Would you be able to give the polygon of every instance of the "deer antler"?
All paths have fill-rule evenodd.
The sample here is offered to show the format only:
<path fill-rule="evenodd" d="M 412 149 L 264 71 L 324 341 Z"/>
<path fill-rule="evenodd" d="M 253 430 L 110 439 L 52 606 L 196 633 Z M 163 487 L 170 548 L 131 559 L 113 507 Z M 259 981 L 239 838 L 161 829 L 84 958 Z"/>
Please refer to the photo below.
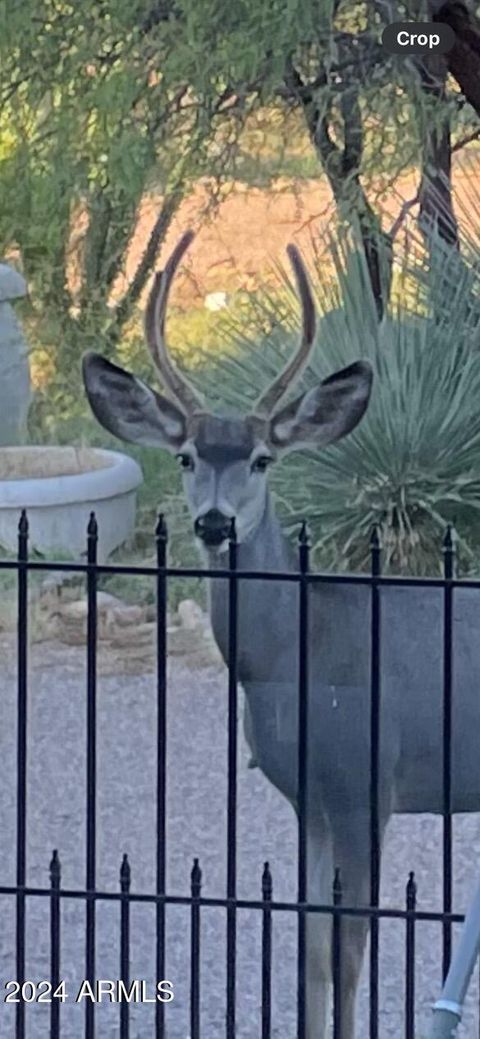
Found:
<path fill-rule="evenodd" d="M 261 396 L 255 405 L 254 414 L 262 418 L 269 417 L 287 391 L 293 380 L 297 378 L 307 365 L 315 339 L 316 322 L 313 298 L 307 274 L 299 252 L 294 244 L 288 244 L 287 253 L 295 276 L 302 309 L 302 336 L 299 346 L 290 361 Z"/>
<path fill-rule="evenodd" d="M 145 322 L 146 339 L 154 361 L 167 387 L 188 416 L 204 409 L 204 404 L 185 377 L 179 371 L 170 358 L 165 339 L 165 318 L 169 292 L 177 269 L 195 234 L 190 229 L 181 237 L 162 272 L 156 274 L 146 309 Z M 269 417 L 292 383 L 304 369 L 308 361 L 315 338 L 315 310 L 308 278 L 303 262 L 295 245 L 291 244 L 286 249 L 295 276 L 302 309 L 302 336 L 298 349 L 283 370 L 261 396 L 255 406 L 254 415 L 262 418 Z"/>
<path fill-rule="evenodd" d="M 167 388 L 175 398 L 187 415 L 204 410 L 204 404 L 186 379 L 173 363 L 169 355 L 165 339 L 165 320 L 169 291 L 179 264 L 194 237 L 193 231 L 189 230 L 181 237 L 167 263 L 164 270 L 156 274 L 146 309 L 145 320 L 145 330 L 146 340 L 156 366 Z"/>

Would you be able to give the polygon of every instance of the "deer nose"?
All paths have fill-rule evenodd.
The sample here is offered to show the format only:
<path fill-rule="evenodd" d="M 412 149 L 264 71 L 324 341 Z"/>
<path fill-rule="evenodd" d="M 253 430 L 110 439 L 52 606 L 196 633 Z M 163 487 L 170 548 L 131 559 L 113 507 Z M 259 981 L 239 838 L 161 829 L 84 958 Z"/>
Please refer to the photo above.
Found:
<path fill-rule="evenodd" d="M 213 508 L 195 520 L 194 528 L 196 536 L 200 538 L 206 545 L 220 545 L 223 541 L 229 537 L 231 526 L 231 520 L 217 509 Z"/>

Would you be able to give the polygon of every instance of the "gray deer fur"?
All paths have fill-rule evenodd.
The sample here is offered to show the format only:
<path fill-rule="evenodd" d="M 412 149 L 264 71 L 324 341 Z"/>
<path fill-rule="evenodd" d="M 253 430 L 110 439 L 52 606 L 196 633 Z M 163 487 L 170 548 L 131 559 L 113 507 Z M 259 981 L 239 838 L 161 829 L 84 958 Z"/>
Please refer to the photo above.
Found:
<path fill-rule="evenodd" d="M 178 456 L 184 475 L 184 487 L 202 557 L 207 566 L 218 566 L 227 547 L 231 519 L 235 516 L 239 569 L 295 571 L 299 564 L 281 531 L 269 493 L 266 471 L 282 453 L 308 445 L 322 447 L 349 433 L 362 418 L 369 400 L 373 375 L 368 364 L 360 361 L 328 378 L 285 406 L 281 401 L 307 363 L 315 335 L 314 307 L 305 271 L 295 247 L 288 247 L 302 305 L 303 331 L 298 351 L 259 401 L 254 413 L 244 418 L 213 417 L 170 360 L 163 335 L 169 286 L 192 236 L 189 232 L 181 240 L 163 272 L 156 277 L 146 313 L 146 338 L 168 393 L 164 396 L 97 354 L 86 354 L 83 363 L 84 381 L 92 410 L 102 425 L 124 441 L 161 446 Z M 310 903 L 331 903 L 334 868 L 340 868 L 345 905 L 369 906 L 370 896 L 369 825 L 371 589 L 367 586 L 324 583 L 311 586 L 309 604 L 309 684 L 307 846 L 308 898 Z M 382 838 L 391 812 L 439 812 L 442 808 L 442 589 L 383 587 L 380 593 L 381 633 L 380 827 Z M 297 800 L 298 741 L 298 587 L 294 582 L 239 581 L 238 642 L 238 674 L 246 695 L 246 734 L 255 759 L 266 776 L 295 807 Z M 455 591 L 453 631 L 454 679 L 453 810 L 480 810 L 480 755 L 478 751 L 480 655 L 478 635 L 478 593 L 466 588 Z M 307 928 L 307 1039 L 326 1039 L 331 980 L 331 914 L 309 914 Z M 367 917 L 342 919 L 341 991 L 342 1019 L 340 1039 L 354 1039 L 355 998 L 368 926 Z M 211 581 L 210 612 L 215 639 L 228 664 L 228 607 L 226 581 Z"/>

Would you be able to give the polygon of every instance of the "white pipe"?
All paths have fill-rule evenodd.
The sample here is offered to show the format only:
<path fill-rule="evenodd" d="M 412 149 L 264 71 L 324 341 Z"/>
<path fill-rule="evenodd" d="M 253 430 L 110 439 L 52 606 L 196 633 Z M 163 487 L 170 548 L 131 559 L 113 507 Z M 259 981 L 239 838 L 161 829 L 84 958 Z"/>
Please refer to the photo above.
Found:
<path fill-rule="evenodd" d="M 480 883 L 464 922 L 459 941 L 454 951 L 448 974 L 444 984 L 441 996 L 433 1008 L 433 1021 L 429 1039 L 454 1039 L 457 1028 L 461 1018 L 463 1004 L 475 965 L 480 953 Z"/>

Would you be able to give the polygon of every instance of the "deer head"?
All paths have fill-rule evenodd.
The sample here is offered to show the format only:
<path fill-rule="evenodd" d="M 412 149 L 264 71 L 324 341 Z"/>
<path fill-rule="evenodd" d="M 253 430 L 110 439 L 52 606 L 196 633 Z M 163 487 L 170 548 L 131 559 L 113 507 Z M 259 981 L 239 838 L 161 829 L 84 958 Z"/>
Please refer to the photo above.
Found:
<path fill-rule="evenodd" d="M 165 448 L 177 457 L 182 470 L 185 490 L 197 538 L 212 551 L 225 548 L 233 516 L 239 543 L 251 538 L 261 521 L 266 505 L 268 468 L 285 452 L 308 446 L 324 447 L 349 433 L 362 418 L 370 397 L 372 372 L 368 362 L 359 361 L 330 376 L 285 405 L 282 401 L 308 363 L 315 336 L 315 310 L 306 272 L 296 246 L 289 245 L 287 251 L 296 281 L 302 309 L 302 332 L 298 347 L 285 367 L 259 398 L 253 412 L 243 417 L 222 417 L 211 414 L 188 381 L 170 359 L 165 338 L 165 317 L 169 292 L 176 270 L 194 236 L 190 230 L 180 239 L 164 270 L 156 275 L 146 310 L 145 326 L 146 340 L 166 392 L 159 393 L 141 380 L 96 353 L 90 352 L 83 357 L 83 377 L 91 409 L 102 426 L 122 440 Z"/>

